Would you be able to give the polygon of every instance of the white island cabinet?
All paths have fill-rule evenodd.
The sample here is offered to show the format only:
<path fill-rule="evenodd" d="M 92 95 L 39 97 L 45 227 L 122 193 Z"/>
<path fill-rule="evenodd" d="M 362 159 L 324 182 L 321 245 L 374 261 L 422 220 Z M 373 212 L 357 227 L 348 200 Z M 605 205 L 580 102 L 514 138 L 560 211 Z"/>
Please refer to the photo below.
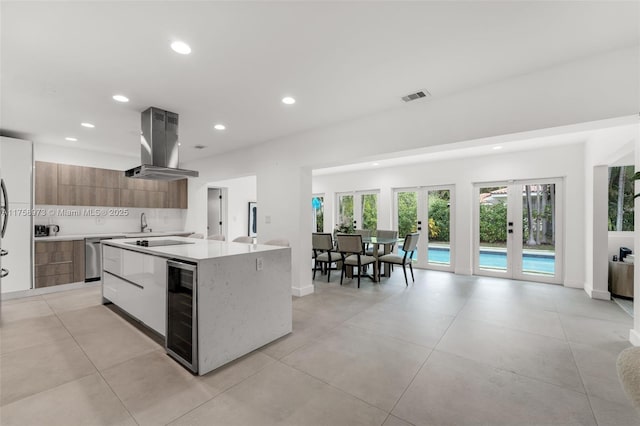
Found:
<path fill-rule="evenodd" d="M 129 250 L 124 250 L 109 246 L 103 246 L 103 296 L 140 321 L 160 334 L 164 336 L 166 332 L 166 258 L 151 255 Z"/>
<path fill-rule="evenodd" d="M 178 326 L 190 327 L 189 322 L 193 324 L 193 352 L 189 362 L 179 361 L 195 372 L 202 375 L 292 332 L 291 269 L 291 248 L 262 245 L 192 239 L 180 237 L 147 238 L 151 245 L 156 241 L 161 244 L 169 239 L 180 244 L 144 247 L 131 244 L 133 240 L 103 240 L 103 262 L 102 281 L 104 303 L 112 302 L 128 314 L 163 336 L 169 341 L 173 322 L 167 323 L 168 309 L 172 309 L 171 300 L 167 295 L 172 283 L 167 281 L 167 263 L 183 262 L 194 267 L 193 315 L 189 315 Z M 170 349 L 168 354 L 176 356 Z"/>

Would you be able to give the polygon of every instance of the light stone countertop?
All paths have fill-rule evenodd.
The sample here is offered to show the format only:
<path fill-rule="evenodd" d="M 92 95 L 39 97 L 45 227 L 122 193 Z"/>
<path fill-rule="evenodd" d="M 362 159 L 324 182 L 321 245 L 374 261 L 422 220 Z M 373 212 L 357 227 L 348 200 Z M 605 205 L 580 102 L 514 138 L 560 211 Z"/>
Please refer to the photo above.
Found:
<path fill-rule="evenodd" d="M 53 236 L 39 237 L 34 237 L 34 241 L 59 241 L 82 240 L 86 238 L 103 237 L 135 238 L 145 237 L 159 237 L 164 236 L 187 235 L 191 234 L 193 232 L 185 231 L 159 231 L 157 232 L 147 232 L 143 233 L 135 232 L 121 232 L 99 233 L 69 234 Z"/>
<path fill-rule="evenodd" d="M 161 237 L 153 237 L 151 238 L 144 238 L 150 241 L 168 239 L 187 242 L 192 244 L 190 244 L 150 247 L 139 246 L 126 243 L 132 241 L 125 239 L 112 239 L 102 241 L 102 244 L 119 248 L 131 250 L 153 255 L 169 258 L 174 258 L 196 262 L 202 260 L 234 256 L 277 250 L 290 250 L 290 247 L 284 247 L 259 244 L 252 244 L 229 242 L 181 237 L 173 237 L 169 238 Z"/>

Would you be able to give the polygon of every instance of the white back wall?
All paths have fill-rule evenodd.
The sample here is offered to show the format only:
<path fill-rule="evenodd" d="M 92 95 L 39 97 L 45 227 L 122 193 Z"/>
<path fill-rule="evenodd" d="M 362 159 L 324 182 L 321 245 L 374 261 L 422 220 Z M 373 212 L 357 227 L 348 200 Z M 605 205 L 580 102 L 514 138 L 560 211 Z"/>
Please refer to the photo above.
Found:
<path fill-rule="evenodd" d="M 381 169 L 373 167 L 371 171 L 315 176 L 312 185 L 313 193 L 325 193 L 325 232 L 330 232 L 335 226 L 335 193 L 353 190 L 380 188 L 378 229 L 393 229 L 393 189 L 400 188 L 426 186 L 455 185 L 454 201 L 456 230 L 454 234 L 455 248 L 455 272 L 461 274 L 472 274 L 473 209 L 474 201 L 473 184 L 477 183 L 516 179 L 529 179 L 559 177 L 564 178 L 565 190 L 564 212 L 565 222 L 565 282 L 567 286 L 580 287 L 584 286 L 584 213 L 582 208 L 584 197 L 584 187 L 582 177 L 584 173 L 582 161 L 566 162 L 567 158 L 583 159 L 584 153 L 583 144 L 574 144 L 548 149 L 444 161 Z"/>

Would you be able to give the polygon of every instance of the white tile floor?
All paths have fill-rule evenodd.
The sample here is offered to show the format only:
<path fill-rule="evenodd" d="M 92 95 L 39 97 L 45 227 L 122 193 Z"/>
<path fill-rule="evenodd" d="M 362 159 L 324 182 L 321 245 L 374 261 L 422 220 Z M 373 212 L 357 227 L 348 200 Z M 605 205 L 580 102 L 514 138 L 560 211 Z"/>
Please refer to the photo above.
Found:
<path fill-rule="evenodd" d="M 628 402 L 617 380 L 615 362 L 618 352 L 631 345 L 626 341 L 633 320 L 612 302 L 590 300 L 583 291 L 549 285 L 476 277 L 467 277 L 431 271 L 416 271 L 416 283 L 406 288 L 400 272 L 378 285 L 364 279 L 360 290 L 352 282 L 340 288 L 337 276 L 329 284 L 319 275 L 314 295 L 294 299 L 294 333 L 203 377 L 194 377 L 165 355 L 159 344 L 101 304 L 99 287 L 3 302 L 0 353 L 0 424 L 5 425 L 258 425 L 604 425 L 632 426 L 640 424 L 640 416 Z"/>

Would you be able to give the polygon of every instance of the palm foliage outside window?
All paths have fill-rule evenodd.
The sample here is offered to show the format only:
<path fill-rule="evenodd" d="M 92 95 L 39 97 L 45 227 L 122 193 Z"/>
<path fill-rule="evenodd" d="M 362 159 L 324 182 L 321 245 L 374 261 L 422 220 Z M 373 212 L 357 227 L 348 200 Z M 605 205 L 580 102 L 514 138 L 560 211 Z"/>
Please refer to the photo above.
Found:
<path fill-rule="evenodd" d="M 608 231 L 634 231 L 634 166 L 622 166 L 620 167 L 610 167 L 608 170 Z"/>

